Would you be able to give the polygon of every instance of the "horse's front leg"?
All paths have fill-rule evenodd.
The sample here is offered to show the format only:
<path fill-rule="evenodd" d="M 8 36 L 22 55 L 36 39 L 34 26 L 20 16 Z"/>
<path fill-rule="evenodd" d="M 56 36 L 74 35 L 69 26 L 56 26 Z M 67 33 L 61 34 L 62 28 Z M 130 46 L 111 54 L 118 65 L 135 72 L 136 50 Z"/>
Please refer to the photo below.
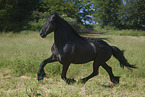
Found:
<path fill-rule="evenodd" d="M 46 75 L 44 71 L 44 68 L 47 63 L 51 63 L 57 61 L 54 57 L 53 54 L 52 56 L 42 61 L 40 65 L 39 69 L 37 73 L 38 77 L 38 79 L 37 77 L 38 81 L 43 80 L 43 79 Z"/>
<path fill-rule="evenodd" d="M 66 74 L 70 64 L 64 64 L 62 70 L 61 78 L 68 84 L 75 83 L 77 81 L 73 79 L 68 79 L 66 76 Z"/>

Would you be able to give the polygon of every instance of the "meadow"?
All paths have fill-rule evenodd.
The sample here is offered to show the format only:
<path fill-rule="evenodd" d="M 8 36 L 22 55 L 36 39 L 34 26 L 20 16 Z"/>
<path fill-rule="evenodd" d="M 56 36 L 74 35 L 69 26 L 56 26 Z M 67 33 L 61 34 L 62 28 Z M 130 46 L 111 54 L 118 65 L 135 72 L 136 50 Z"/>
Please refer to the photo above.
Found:
<path fill-rule="evenodd" d="M 69 85 L 64 82 L 61 78 L 61 71 L 62 67 L 60 63 L 56 62 L 55 63 L 47 64 L 45 68 L 46 77 L 43 81 L 39 82 L 37 80 L 37 71 L 41 62 L 41 61 L 45 59 L 51 55 L 51 47 L 53 43 L 53 33 L 47 36 L 47 38 L 43 39 L 39 36 L 39 33 L 35 32 L 28 31 L 24 31 L 17 34 L 9 33 L 5 34 L 5 33 L 0 34 L 0 97 L 38 97 L 36 96 L 43 97 L 145 97 L 145 40 L 145 36 L 127 36 L 113 35 L 91 34 L 88 35 L 86 34 L 83 36 L 92 37 L 97 37 L 106 38 L 109 40 L 105 40 L 111 45 L 113 45 L 125 50 L 125 55 L 129 62 L 136 65 L 139 69 L 130 70 L 126 68 L 124 69 L 120 68 L 119 62 L 113 57 L 107 62 L 112 68 L 115 76 L 121 76 L 120 83 L 116 85 L 110 82 L 109 76 L 101 66 L 99 70 L 99 75 L 95 77 L 90 80 L 85 84 L 77 83 Z M 68 77 L 78 80 L 89 75 L 92 71 L 92 62 L 87 63 L 75 65 L 76 64 L 71 64 L 67 74 Z"/>

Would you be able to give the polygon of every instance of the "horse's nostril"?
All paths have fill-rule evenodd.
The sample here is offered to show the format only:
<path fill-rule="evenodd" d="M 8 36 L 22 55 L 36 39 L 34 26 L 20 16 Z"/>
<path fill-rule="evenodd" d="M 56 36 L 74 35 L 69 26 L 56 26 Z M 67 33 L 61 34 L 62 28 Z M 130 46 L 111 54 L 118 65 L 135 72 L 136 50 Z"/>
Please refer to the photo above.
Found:
<path fill-rule="evenodd" d="M 43 39 L 44 38 L 47 36 L 43 33 L 40 33 L 40 35 Z"/>

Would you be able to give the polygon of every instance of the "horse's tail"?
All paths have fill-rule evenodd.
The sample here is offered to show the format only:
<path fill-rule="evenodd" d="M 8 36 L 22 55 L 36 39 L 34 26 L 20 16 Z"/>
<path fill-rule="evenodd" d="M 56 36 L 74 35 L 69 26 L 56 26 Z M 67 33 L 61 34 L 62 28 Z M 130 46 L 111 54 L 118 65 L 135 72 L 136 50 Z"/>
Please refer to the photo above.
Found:
<path fill-rule="evenodd" d="M 120 65 L 123 69 L 124 67 L 124 66 L 128 68 L 129 69 L 134 68 L 138 68 L 134 65 L 129 64 L 127 60 L 124 55 L 124 51 L 122 51 L 118 48 L 114 46 L 112 46 L 112 53 L 115 58 L 120 62 Z"/>

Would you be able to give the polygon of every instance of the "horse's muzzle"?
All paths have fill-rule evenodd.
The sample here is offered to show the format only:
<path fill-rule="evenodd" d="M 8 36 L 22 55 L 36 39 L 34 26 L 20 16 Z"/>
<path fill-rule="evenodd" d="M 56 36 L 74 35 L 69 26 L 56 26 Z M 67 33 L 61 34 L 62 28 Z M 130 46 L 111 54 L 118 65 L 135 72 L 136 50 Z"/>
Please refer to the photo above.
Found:
<path fill-rule="evenodd" d="M 40 35 L 43 39 L 44 38 L 47 36 L 41 32 L 40 31 Z"/>

